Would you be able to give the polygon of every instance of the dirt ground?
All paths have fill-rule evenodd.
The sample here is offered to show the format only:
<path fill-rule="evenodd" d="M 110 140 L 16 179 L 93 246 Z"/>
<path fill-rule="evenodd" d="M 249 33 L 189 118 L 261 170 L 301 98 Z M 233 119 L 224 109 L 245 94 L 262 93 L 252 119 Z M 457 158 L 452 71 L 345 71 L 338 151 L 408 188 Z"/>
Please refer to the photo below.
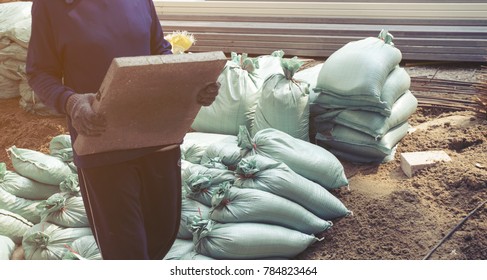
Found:
<path fill-rule="evenodd" d="M 350 182 L 351 191 L 340 191 L 335 193 L 355 215 L 334 221 L 334 227 L 319 236 L 324 240 L 314 244 L 296 258 L 308 260 L 394 260 L 421 260 L 458 224 L 476 207 L 487 200 L 487 119 L 470 111 L 450 111 L 420 107 L 410 119 L 410 124 L 418 129 L 405 137 L 400 143 L 394 161 L 381 164 L 355 164 L 342 161 Z M 13 145 L 19 147 L 48 152 L 48 145 L 52 137 L 66 132 L 65 120 L 61 117 L 42 117 L 27 113 L 20 108 L 16 99 L 0 100 L 0 162 L 5 162 L 12 168 L 5 149 Z M 454 260 L 458 259 L 487 260 L 487 208 L 485 204 L 468 219 L 431 255 L 430 259 Z M 474 81 L 478 79 L 479 65 L 463 65 L 440 64 L 406 67 L 411 76 L 427 76 L 453 80 Z M 422 170 L 410 179 L 400 169 L 400 152 L 443 150 L 451 157 L 452 161 Z"/>

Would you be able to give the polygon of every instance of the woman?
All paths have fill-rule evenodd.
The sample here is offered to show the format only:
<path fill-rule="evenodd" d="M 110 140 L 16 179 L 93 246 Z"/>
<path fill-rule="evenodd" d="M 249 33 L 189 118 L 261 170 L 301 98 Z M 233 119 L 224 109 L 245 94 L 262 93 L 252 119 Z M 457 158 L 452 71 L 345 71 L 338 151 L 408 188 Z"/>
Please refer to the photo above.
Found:
<path fill-rule="evenodd" d="M 105 130 L 106 124 L 104 118 L 93 111 L 90 106 L 112 60 L 116 57 L 171 54 L 171 45 L 165 40 L 152 0 L 35 0 L 32 7 L 32 30 L 27 59 L 27 72 L 30 85 L 43 103 L 59 112 L 67 115 L 68 126 L 73 144 L 78 134 L 97 136 Z M 81 190 L 91 228 L 104 259 L 162 259 L 170 248 L 175 239 L 179 226 L 181 193 L 180 154 L 179 143 L 171 145 L 101 153 L 84 156 L 74 155 L 74 161 L 77 166 Z M 198 101 L 203 105 L 209 105 L 215 99 L 219 86 L 215 83 L 201 91 Z"/>

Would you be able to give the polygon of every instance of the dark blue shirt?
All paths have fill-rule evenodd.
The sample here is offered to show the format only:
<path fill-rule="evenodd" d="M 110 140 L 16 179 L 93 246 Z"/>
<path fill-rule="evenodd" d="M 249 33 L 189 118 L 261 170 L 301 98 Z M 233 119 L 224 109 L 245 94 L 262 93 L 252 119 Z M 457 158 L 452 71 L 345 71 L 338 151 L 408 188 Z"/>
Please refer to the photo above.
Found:
<path fill-rule="evenodd" d="M 32 7 L 32 31 L 28 51 L 26 69 L 30 86 L 43 103 L 61 113 L 65 113 L 65 105 L 69 96 L 76 93 L 96 93 L 100 86 L 113 58 L 117 57 L 167 54 L 171 54 L 171 44 L 164 39 L 163 32 L 152 0 L 34 0 Z M 75 156 L 75 163 L 80 167 L 90 167 L 118 162 L 131 159 L 155 150 L 161 147 L 150 147 L 150 148 L 111 152 L 85 156 Z M 68 126 L 73 144 L 77 135 L 68 118 Z M 134 94 L 143 94 L 143 92 L 134 92 Z"/>

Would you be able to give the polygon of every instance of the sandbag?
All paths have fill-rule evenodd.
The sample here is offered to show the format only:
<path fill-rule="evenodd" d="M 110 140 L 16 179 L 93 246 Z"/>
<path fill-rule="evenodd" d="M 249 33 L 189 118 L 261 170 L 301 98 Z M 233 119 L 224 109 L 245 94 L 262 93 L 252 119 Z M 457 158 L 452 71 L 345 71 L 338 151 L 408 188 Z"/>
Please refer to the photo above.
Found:
<path fill-rule="evenodd" d="M 408 120 L 408 119 L 416 110 L 418 102 L 414 95 L 410 91 L 406 91 L 395 103 L 392 108 L 390 117 L 386 117 L 381 114 L 373 112 L 360 110 L 354 110 L 332 111 L 328 112 L 316 117 L 314 120 L 316 124 L 316 130 L 319 132 L 323 130 L 320 126 L 320 124 L 325 123 L 326 127 L 329 122 L 342 125 L 359 131 L 367 134 L 379 140 L 382 137 L 392 128 Z"/>
<path fill-rule="evenodd" d="M 323 91 L 330 92 L 346 96 L 361 96 L 373 100 L 380 100 L 381 91 L 388 76 L 391 72 L 400 62 L 402 58 L 401 51 L 394 46 L 392 42 L 392 35 L 388 34 L 387 31 L 382 31 L 378 38 L 370 37 L 361 40 L 350 42 L 343 46 L 328 57 L 324 63 L 317 80 L 317 87 Z"/>
<path fill-rule="evenodd" d="M 233 138 L 230 138 L 210 144 L 204 152 L 201 159 L 201 165 L 208 167 L 217 167 L 225 169 L 234 170 L 239 161 L 241 160 L 244 155 L 244 153 L 238 145 L 237 137 Z"/>
<path fill-rule="evenodd" d="M 40 222 L 40 216 L 36 208 L 38 204 L 42 202 L 42 200 L 31 200 L 18 197 L 0 188 L 0 208 L 14 213 L 22 217 L 35 224 Z"/>
<path fill-rule="evenodd" d="M 12 146 L 7 151 L 10 156 L 13 166 L 16 172 L 23 176 L 42 183 L 52 185 L 58 185 L 65 180 L 68 175 L 73 173 L 68 165 L 58 158 L 41 152 L 27 149 L 17 148 L 16 146 Z"/>
<path fill-rule="evenodd" d="M 91 229 L 89 227 L 81 228 L 65 228 L 47 222 L 43 222 L 33 226 L 33 227 L 26 231 L 24 235 L 22 245 L 24 249 L 26 260 L 61 260 L 68 250 L 66 247 L 67 246 L 76 240 L 84 236 L 92 235 Z"/>
<path fill-rule="evenodd" d="M 212 133 L 194 132 L 190 132 L 185 135 L 183 142 L 180 146 L 181 150 L 181 158 L 192 163 L 200 164 L 202 157 L 206 150 L 211 144 L 219 142 L 229 142 L 236 141 L 237 137 L 233 135 L 220 134 Z"/>
<path fill-rule="evenodd" d="M 182 173 L 183 189 L 187 192 L 187 197 L 195 200 L 211 208 L 211 198 L 214 191 L 220 183 L 227 181 L 233 182 L 235 179 L 233 172 L 229 170 L 223 169 L 208 168 L 201 165 L 194 164 L 188 167 Z"/>
<path fill-rule="evenodd" d="M 281 64 L 284 74 L 274 74 L 268 77 L 265 81 L 259 92 L 259 97 L 255 111 L 255 116 L 252 125 L 251 132 L 253 136 L 259 131 L 266 128 L 274 128 L 284 132 L 294 137 L 305 141 L 309 141 L 309 84 L 305 82 L 294 79 L 293 76 L 303 63 L 295 57 L 292 59 L 281 59 Z"/>
<path fill-rule="evenodd" d="M 238 55 L 232 52 L 230 62 L 229 60 L 217 80 L 221 85 L 217 96 L 214 102 L 209 106 L 202 106 L 191 126 L 192 129 L 199 132 L 216 133 L 232 135 L 237 135 L 240 124 L 250 128 L 253 117 L 258 96 L 257 93 L 261 83 L 260 78 L 254 75 L 253 72 L 256 67 L 254 59 L 248 58 L 246 54 Z"/>
<path fill-rule="evenodd" d="M 242 189 L 231 187 L 230 183 L 226 182 L 221 184 L 219 189 L 215 192 L 212 198 L 212 208 L 210 212 L 210 219 L 222 223 L 234 223 L 251 222 L 258 223 L 273 224 L 296 230 L 309 234 L 314 234 L 322 232 L 331 227 L 332 223 L 321 219 L 300 205 L 290 200 L 268 192 L 257 189 Z"/>
<path fill-rule="evenodd" d="M 350 96 L 345 96 L 331 92 L 319 92 L 315 100 L 314 104 L 310 105 L 310 114 L 314 116 L 324 113 L 330 109 L 346 109 L 370 111 L 379 113 L 387 117 L 391 115 L 391 111 L 394 104 L 400 96 L 404 94 L 410 87 L 411 80 L 409 75 L 403 67 L 396 66 L 387 78 L 381 90 L 380 97 L 379 99 L 371 98 L 367 96 L 356 95 Z"/>
<path fill-rule="evenodd" d="M 256 57 L 258 66 L 255 70 L 254 73 L 260 78 L 262 82 L 259 86 L 259 88 L 261 87 L 263 82 L 270 76 L 274 74 L 283 74 L 283 70 L 281 66 L 281 58 L 283 58 L 285 53 L 281 50 L 277 50 L 268 55 L 263 55 Z"/>
<path fill-rule="evenodd" d="M 256 133 L 252 138 L 245 127 L 241 127 L 239 135 L 239 147 L 249 150 L 249 154 L 257 154 L 277 160 L 284 163 L 297 173 L 309 179 L 318 183 L 328 189 L 337 189 L 348 185 L 348 181 L 345 175 L 344 168 L 338 159 L 332 154 L 323 148 L 303 140 L 295 138 L 284 132 L 271 128 L 264 129 Z"/>
<path fill-rule="evenodd" d="M 10 260 L 11 257 L 15 248 L 15 245 L 13 241 L 8 237 L 0 234 L 0 260 Z"/>
<path fill-rule="evenodd" d="M 216 259 L 231 259 L 236 260 L 257 259 L 279 257 L 293 257 L 302 252 L 318 239 L 312 235 L 305 234 L 298 231 L 275 225 L 252 223 L 229 223 L 225 224 L 212 221 L 201 221 L 194 224 L 193 229 L 195 249 L 196 252 Z"/>
<path fill-rule="evenodd" d="M 31 23 L 31 10 L 32 2 L 23 2 L 7 3 L 0 5 L 0 37 L 6 37 L 20 45 L 26 49 L 28 47 L 28 43 L 30 39 Z"/>
<path fill-rule="evenodd" d="M 37 208 L 40 214 L 42 222 L 48 222 L 59 226 L 72 228 L 89 227 L 89 223 L 83 202 L 82 197 L 78 196 L 72 196 L 66 193 L 58 193 L 53 195 L 46 200 L 38 204 Z"/>
<path fill-rule="evenodd" d="M 192 222 L 194 217 L 196 216 L 203 219 L 208 219 L 209 215 L 210 207 L 205 205 L 202 203 L 192 199 L 182 196 L 181 211 L 181 218 L 177 238 L 182 239 L 192 239 L 192 233 L 190 229 L 190 226 Z"/>
<path fill-rule="evenodd" d="M 192 240 L 190 240 L 176 239 L 170 249 L 166 255 L 163 259 L 166 260 L 181 260 L 182 256 L 189 253 L 194 251 L 194 245 Z"/>
<path fill-rule="evenodd" d="M 407 135 L 409 125 L 407 121 L 389 130 L 380 140 L 375 140 L 375 138 L 369 135 L 347 127 L 339 125 L 334 125 L 325 133 L 318 133 L 316 136 L 316 140 L 317 144 L 333 151 L 336 155 L 346 160 L 359 163 L 378 162 L 386 162 L 392 160 L 395 153 L 396 147 L 402 138 Z"/>
<path fill-rule="evenodd" d="M 17 244 L 21 244 L 23 236 L 26 231 L 33 226 L 33 224 L 21 216 L 6 210 L 0 208 L 0 235 L 6 236 L 8 237 Z"/>
<path fill-rule="evenodd" d="M 327 190 L 318 184 L 296 173 L 285 164 L 263 156 L 255 155 L 242 159 L 235 172 L 237 178 L 234 183 L 235 187 L 251 189 L 257 189 L 271 193 L 295 202 L 303 207 L 318 217 L 325 220 L 330 220 L 346 216 L 351 213 L 342 202 Z"/>
<path fill-rule="evenodd" d="M 46 199 L 60 190 L 59 186 L 50 185 L 41 183 L 30 179 L 23 176 L 15 172 L 7 170 L 6 164 L 2 162 L 0 165 L 0 188 L 13 195 L 22 198 L 33 200 L 41 200 Z"/>
<path fill-rule="evenodd" d="M 79 182 L 79 178 L 77 174 L 69 174 L 64 181 L 60 183 L 59 188 L 62 193 L 66 193 L 72 196 L 81 196 Z"/>
<path fill-rule="evenodd" d="M 62 134 L 64 135 L 58 135 L 52 138 L 49 144 L 49 147 L 50 155 L 57 157 L 65 162 L 72 162 L 73 160 L 73 148 L 72 148 L 70 135 L 66 135 Z"/>
<path fill-rule="evenodd" d="M 102 260 L 102 257 L 100 251 L 93 235 L 86 235 L 75 240 L 68 246 L 67 251 L 63 257 L 63 260 Z"/>

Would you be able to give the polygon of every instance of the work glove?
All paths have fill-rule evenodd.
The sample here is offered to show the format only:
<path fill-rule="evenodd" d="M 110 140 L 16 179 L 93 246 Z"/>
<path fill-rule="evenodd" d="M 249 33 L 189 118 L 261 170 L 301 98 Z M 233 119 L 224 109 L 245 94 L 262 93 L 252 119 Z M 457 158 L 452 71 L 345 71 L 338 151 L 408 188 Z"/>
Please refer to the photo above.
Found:
<path fill-rule="evenodd" d="M 203 89 L 201 89 L 197 96 L 197 102 L 200 104 L 204 106 L 208 106 L 212 104 L 216 98 L 218 94 L 220 87 L 221 86 L 219 82 L 208 83 Z"/>
<path fill-rule="evenodd" d="M 96 94 L 92 93 L 88 93 L 86 94 L 74 94 L 69 97 L 66 104 L 66 110 L 71 120 L 72 125 L 80 135 L 89 136 L 99 136 L 105 131 L 106 127 L 106 123 L 105 118 L 101 115 L 94 112 L 92 108 L 92 104 L 96 97 Z"/>

